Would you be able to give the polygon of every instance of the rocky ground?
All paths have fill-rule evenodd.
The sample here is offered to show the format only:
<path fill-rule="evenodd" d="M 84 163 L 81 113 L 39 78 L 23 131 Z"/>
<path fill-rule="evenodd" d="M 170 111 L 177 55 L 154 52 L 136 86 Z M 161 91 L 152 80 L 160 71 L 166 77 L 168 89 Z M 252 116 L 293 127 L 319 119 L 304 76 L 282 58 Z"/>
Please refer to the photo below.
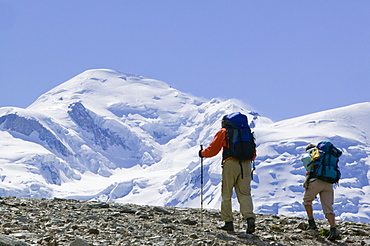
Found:
<path fill-rule="evenodd" d="M 319 231 L 305 230 L 307 223 L 306 219 L 289 217 L 278 215 L 257 215 L 257 231 L 251 235 L 245 234 L 244 224 L 239 220 L 235 221 L 236 233 L 231 234 L 215 228 L 221 225 L 219 210 L 205 210 L 203 214 L 203 223 L 201 223 L 200 210 L 170 207 L 142 206 L 127 204 L 108 203 L 65 199 L 37 199 L 2 197 L 0 201 L 0 211 L 1 215 L 0 226 L 0 246 L 45 245 L 49 246 L 60 245 L 76 246 L 99 245 L 154 245 L 158 246 L 167 245 L 210 245 L 214 246 L 229 245 L 370 245 L 370 224 L 357 223 L 346 221 L 338 221 L 338 227 L 341 232 L 341 239 L 334 242 L 327 241 L 328 225 L 325 220 L 316 220 Z"/>

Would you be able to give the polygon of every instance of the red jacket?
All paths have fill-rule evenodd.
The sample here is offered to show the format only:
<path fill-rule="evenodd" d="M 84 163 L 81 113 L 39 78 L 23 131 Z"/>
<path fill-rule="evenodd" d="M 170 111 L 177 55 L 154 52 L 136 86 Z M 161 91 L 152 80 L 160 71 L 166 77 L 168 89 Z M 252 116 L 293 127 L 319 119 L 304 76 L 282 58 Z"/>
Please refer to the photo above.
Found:
<path fill-rule="evenodd" d="M 205 149 L 201 152 L 202 156 L 206 158 L 209 158 L 214 156 L 218 154 L 223 147 L 228 147 L 227 134 L 226 128 L 221 128 L 216 134 L 213 139 L 210 145 Z M 250 160 L 253 161 L 256 157 L 256 148 L 254 151 L 254 157 Z"/>

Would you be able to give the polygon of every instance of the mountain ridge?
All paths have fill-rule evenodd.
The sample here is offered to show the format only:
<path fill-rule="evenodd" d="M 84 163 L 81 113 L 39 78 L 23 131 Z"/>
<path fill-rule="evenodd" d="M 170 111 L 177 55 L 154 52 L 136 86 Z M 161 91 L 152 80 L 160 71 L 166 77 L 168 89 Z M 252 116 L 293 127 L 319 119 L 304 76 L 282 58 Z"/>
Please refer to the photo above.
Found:
<path fill-rule="evenodd" d="M 181 92 L 160 81 L 106 69 L 85 71 L 42 95 L 26 109 L 14 108 L 0 108 L 0 144 L 2 151 L 0 158 L 0 195 L 37 198 L 49 198 L 56 197 L 155 205 L 189 207 L 200 207 L 200 162 L 197 154 L 200 144 L 208 145 L 219 128 L 222 115 L 238 111 L 246 114 L 257 139 L 257 168 L 252 181 L 252 191 L 256 212 L 300 216 L 305 216 L 301 200 L 303 193 L 304 170 L 299 158 L 306 145 L 324 140 L 331 141 L 344 152 L 340 162 L 343 175 L 340 185 L 336 190 L 335 208 L 339 219 L 370 222 L 369 202 L 365 198 L 369 196 L 370 158 L 369 138 L 370 128 L 366 123 L 370 117 L 370 103 L 366 102 L 277 122 L 273 121 L 241 106 L 236 99 L 225 100 L 218 99 L 204 100 Z M 220 203 L 221 155 L 204 160 L 204 205 L 209 208 L 218 208 Z M 317 201 L 314 205 L 316 216 L 322 217 L 320 206 Z"/>

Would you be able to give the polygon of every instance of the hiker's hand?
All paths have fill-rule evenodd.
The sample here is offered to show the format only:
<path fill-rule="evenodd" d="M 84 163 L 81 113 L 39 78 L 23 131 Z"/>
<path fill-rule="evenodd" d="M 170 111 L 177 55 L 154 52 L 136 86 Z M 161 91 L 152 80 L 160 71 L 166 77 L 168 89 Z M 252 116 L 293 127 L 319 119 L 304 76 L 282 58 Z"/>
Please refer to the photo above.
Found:
<path fill-rule="evenodd" d="M 202 153 L 201 154 L 202 150 L 199 150 L 198 154 L 200 158 L 203 158 Z"/>
<path fill-rule="evenodd" d="M 306 174 L 305 180 L 303 184 L 303 187 L 306 189 L 308 189 L 309 184 L 310 174 L 308 171 Z"/>

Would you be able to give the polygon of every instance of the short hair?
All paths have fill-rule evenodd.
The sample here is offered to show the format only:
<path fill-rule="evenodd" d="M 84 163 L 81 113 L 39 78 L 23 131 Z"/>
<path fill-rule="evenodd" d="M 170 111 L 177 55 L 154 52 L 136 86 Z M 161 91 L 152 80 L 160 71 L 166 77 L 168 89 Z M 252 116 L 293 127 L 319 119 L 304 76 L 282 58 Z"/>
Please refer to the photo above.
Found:
<path fill-rule="evenodd" d="M 314 144 L 310 143 L 311 144 L 307 145 L 305 150 L 307 151 L 308 150 L 316 147 Z"/>

